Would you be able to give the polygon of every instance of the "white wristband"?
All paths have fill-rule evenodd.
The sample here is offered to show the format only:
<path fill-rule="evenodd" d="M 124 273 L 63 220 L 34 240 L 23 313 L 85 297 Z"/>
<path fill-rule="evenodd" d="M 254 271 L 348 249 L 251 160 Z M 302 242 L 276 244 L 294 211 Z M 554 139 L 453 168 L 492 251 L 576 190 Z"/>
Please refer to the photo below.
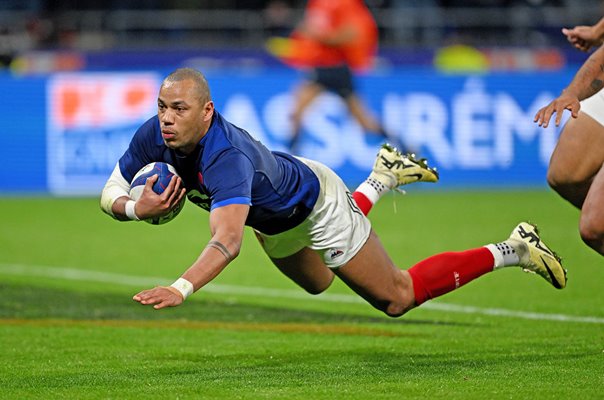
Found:
<path fill-rule="evenodd" d="M 194 289 L 193 284 L 189 281 L 183 278 L 178 278 L 173 284 L 169 285 L 179 291 L 182 295 L 184 300 L 194 292 Z"/>
<path fill-rule="evenodd" d="M 125 205 L 125 213 L 128 218 L 132 220 L 140 221 L 140 218 L 136 215 L 135 210 L 135 206 L 136 202 L 133 200 L 128 200 Z"/>

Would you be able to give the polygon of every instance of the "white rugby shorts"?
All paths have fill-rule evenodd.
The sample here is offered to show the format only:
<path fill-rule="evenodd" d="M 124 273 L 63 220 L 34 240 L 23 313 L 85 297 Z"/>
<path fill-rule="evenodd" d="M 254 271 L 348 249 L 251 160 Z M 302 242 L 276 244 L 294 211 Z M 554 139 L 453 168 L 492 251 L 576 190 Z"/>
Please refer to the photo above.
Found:
<path fill-rule="evenodd" d="M 293 229 L 274 235 L 267 235 L 256 231 L 260 243 L 269 257 L 277 259 L 292 255 L 304 248 L 308 247 L 318 252 L 328 268 L 337 269 L 345 264 L 358 253 L 369 237 L 371 229 L 370 222 L 357 206 L 350 192 L 341 179 L 328 167 L 318 162 L 298 157 L 305 164 L 317 175 L 320 183 L 320 190 L 316 204 L 307 219 Z"/>
<path fill-rule="evenodd" d="M 598 92 L 592 96 L 586 99 L 581 102 L 581 107 L 580 111 L 585 113 L 595 120 L 601 125 L 604 126 L 604 89 Z"/>

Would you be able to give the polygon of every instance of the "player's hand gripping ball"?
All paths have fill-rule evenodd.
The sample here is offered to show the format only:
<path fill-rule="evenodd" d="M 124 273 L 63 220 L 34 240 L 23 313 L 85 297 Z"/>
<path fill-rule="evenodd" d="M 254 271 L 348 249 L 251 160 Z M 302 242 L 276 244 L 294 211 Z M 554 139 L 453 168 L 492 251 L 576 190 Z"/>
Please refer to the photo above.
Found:
<path fill-rule="evenodd" d="M 154 192 L 158 194 L 162 194 L 169 184 L 173 176 L 179 176 L 173 166 L 169 164 L 161 162 L 154 162 L 149 164 L 148 164 L 138 171 L 132 180 L 129 195 L 132 200 L 137 201 L 142 194 L 147 178 L 157 174 L 158 178 L 152 187 Z M 149 218 L 143 221 L 156 225 L 167 223 L 176 217 L 184 206 L 186 197 L 185 195 L 180 203 L 167 214 L 160 217 Z"/>

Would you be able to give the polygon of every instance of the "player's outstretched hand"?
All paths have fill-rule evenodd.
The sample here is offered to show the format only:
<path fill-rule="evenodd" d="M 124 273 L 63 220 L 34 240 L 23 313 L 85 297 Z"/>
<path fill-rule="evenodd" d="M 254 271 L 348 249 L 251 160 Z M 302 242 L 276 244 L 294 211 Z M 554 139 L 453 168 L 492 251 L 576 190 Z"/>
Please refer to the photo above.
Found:
<path fill-rule="evenodd" d="M 571 29 L 565 28 L 562 29 L 562 33 L 564 34 L 571 45 L 580 50 L 585 52 L 589 51 L 592 47 L 601 45 L 602 41 L 598 35 L 595 27 L 591 26 L 577 26 Z"/>
<path fill-rule="evenodd" d="M 559 127 L 562 117 L 563 111 L 566 109 L 570 111 L 573 118 L 577 118 L 580 107 L 580 103 L 577 96 L 567 92 L 563 92 L 559 97 L 555 99 L 546 106 L 540 109 L 536 114 L 533 121 L 539 124 L 538 125 L 544 128 L 547 128 L 550 120 L 555 113 L 555 125 Z"/>
<path fill-rule="evenodd" d="M 144 305 L 153 305 L 153 309 L 159 309 L 167 307 L 172 307 L 180 305 L 184 300 L 182 294 L 177 289 L 170 287 L 159 286 L 152 289 L 142 291 L 132 297 L 136 301 Z"/>

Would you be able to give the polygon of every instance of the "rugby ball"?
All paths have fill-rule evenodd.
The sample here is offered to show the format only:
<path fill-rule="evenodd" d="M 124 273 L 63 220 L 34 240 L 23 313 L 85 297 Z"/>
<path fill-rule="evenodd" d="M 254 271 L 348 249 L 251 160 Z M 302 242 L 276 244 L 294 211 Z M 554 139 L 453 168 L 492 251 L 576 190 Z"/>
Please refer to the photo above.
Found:
<path fill-rule="evenodd" d="M 132 179 L 129 195 L 132 200 L 137 201 L 142 194 L 147 179 L 158 174 L 158 178 L 152 187 L 154 192 L 158 194 L 162 194 L 169 184 L 173 176 L 179 176 L 172 165 L 162 162 L 153 162 L 140 169 Z M 175 218 L 180 212 L 184 206 L 186 197 L 184 197 L 178 206 L 177 206 L 167 214 L 163 216 L 146 219 L 144 221 L 154 225 L 158 225 L 166 223 Z"/>

